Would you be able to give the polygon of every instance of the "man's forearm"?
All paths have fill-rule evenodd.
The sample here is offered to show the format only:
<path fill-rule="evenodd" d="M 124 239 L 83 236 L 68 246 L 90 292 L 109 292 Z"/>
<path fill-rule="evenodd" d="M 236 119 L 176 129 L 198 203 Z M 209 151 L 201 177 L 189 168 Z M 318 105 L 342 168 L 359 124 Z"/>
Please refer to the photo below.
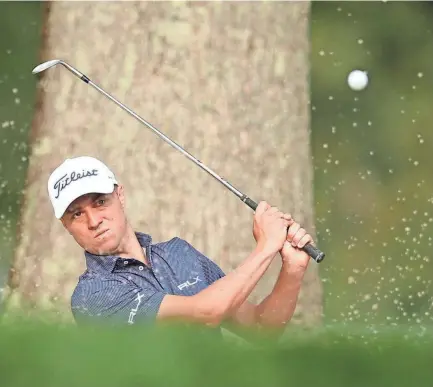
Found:
<path fill-rule="evenodd" d="M 202 291 L 194 297 L 200 297 L 204 304 L 211 306 L 216 307 L 220 310 L 220 317 L 222 320 L 228 317 L 235 310 L 244 303 L 260 279 L 264 274 L 270 265 L 273 259 L 276 254 L 270 254 L 258 248 L 256 248 L 245 261 L 240 264 L 237 268 Z"/>
<path fill-rule="evenodd" d="M 255 317 L 258 324 L 264 327 L 280 328 L 284 328 L 285 324 L 291 319 L 295 310 L 305 270 L 303 269 L 294 269 L 283 263 L 278 278 L 272 291 L 260 304 L 256 306 Z"/>

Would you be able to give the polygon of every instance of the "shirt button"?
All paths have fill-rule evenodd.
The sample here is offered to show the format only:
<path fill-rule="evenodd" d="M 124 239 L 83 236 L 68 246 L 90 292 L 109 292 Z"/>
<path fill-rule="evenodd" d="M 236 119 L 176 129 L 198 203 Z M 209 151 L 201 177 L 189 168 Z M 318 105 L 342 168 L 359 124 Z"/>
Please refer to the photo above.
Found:
<path fill-rule="evenodd" d="M 124 260 L 124 265 L 127 265 L 128 263 L 127 259 L 125 262 Z"/>
<path fill-rule="evenodd" d="M 139 266 L 139 270 L 141 271 L 145 268 L 143 266 Z"/>

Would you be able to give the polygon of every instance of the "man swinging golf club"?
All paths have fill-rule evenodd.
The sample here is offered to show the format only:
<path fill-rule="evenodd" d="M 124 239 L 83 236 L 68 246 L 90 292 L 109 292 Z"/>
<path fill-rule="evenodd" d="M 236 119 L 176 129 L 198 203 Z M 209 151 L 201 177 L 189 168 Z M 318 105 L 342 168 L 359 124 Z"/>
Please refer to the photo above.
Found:
<path fill-rule="evenodd" d="M 177 237 L 162 243 L 153 243 L 150 235 L 134 230 L 129 223 L 125 209 L 126 194 L 123 187 L 109 168 L 99 160 L 92 157 L 83 156 L 66 160 L 53 171 L 48 180 L 48 191 L 55 215 L 84 251 L 87 268 L 79 279 L 71 299 L 72 312 L 77 323 L 88 322 L 106 322 L 136 324 L 147 321 L 174 320 L 204 324 L 215 328 L 226 322 L 251 327 L 268 327 L 281 332 L 294 313 L 303 277 L 310 259 L 302 247 L 312 242 L 311 236 L 288 215 L 264 202 L 260 202 L 253 216 L 253 235 L 257 245 L 236 269 L 226 274 L 211 260 L 205 256 L 186 241 Z M 257 306 L 246 300 L 271 263 L 278 255 L 283 263 L 273 291 Z"/>

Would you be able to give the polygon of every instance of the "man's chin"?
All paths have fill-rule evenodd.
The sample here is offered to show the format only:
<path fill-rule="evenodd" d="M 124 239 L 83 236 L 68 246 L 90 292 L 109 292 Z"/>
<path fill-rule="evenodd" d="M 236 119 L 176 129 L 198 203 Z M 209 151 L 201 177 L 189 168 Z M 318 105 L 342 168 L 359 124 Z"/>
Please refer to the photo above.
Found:
<path fill-rule="evenodd" d="M 116 254 L 118 245 L 112 241 L 110 240 L 104 240 L 92 246 L 87 246 L 89 247 L 85 250 L 91 253 L 91 254 L 105 256 L 111 255 L 115 255 Z"/>

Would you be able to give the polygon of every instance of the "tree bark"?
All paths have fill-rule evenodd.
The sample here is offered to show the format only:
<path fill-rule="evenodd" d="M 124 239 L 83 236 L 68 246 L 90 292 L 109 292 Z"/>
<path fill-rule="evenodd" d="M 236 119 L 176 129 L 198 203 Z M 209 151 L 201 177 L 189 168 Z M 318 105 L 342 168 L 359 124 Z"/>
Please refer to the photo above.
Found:
<path fill-rule="evenodd" d="M 265 200 L 290 213 L 314 236 L 312 174 L 309 138 L 309 2 L 224 3 L 220 2 L 162 2 L 112 3 L 54 2 L 48 4 L 41 61 L 59 58 L 68 62 L 159 129 L 254 200 Z M 19 241 L 9 283 L 8 310 L 54 310 L 63 318 L 70 319 L 70 296 L 85 265 L 82 251 L 54 217 L 47 194 L 46 183 L 50 173 L 64 158 L 82 155 L 92 155 L 106 162 L 125 186 L 129 219 L 134 228 L 152 235 L 155 242 L 178 236 L 186 239 L 228 272 L 239 264 L 253 249 L 252 224 L 253 212 L 215 180 L 99 93 L 59 66 L 43 73 L 38 89 L 38 100 L 31 136 L 32 149 L 20 224 Z M 307 274 L 294 321 L 310 325 L 320 323 L 322 314 L 321 286 L 318 276 L 318 266 L 312 261 Z M 252 296 L 252 300 L 259 301 L 272 289 L 280 264 L 277 259 Z"/>

